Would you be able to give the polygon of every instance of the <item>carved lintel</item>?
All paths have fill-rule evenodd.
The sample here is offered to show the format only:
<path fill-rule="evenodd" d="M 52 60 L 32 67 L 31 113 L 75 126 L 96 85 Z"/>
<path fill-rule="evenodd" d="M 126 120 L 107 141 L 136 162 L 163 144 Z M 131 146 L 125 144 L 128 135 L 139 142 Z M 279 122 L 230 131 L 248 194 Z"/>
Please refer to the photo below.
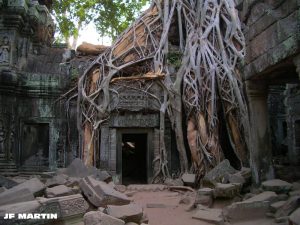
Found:
<path fill-rule="evenodd" d="M 248 80 L 244 83 L 246 84 L 246 89 L 247 95 L 251 101 L 251 98 L 267 98 L 268 92 L 268 87 L 265 81 L 263 80 Z"/>

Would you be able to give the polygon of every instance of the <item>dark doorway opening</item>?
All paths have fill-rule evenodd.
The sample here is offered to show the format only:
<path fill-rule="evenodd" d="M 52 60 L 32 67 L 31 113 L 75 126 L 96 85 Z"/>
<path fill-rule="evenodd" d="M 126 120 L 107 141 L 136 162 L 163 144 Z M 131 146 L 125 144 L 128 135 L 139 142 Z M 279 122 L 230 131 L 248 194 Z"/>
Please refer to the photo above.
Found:
<path fill-rule="evenodd" d="M 26 123 L 23 125 L 22 138 L 22 147 L 20 156 L 21 158 L 21 165 L 23 169 L 35 170 L 40 171 L 47 170 L 49 166 L 49 123 Z"/>
<path fill-rule="evenodd" d="M 147 133 L 139 133 L 137 134 L 122 134 L 122 182 L 124 185 L 133 184 L 140 184 L 147 183 L 147 145 L 148 147 L 147 140 Z"/>

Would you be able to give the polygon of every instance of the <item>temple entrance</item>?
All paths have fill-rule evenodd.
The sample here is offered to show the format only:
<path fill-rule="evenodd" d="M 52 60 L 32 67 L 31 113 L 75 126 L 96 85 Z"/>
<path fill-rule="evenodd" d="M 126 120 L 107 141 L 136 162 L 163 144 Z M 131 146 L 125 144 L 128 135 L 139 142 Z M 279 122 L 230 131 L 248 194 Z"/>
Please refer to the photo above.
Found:
<path fill-rule="evenodd" d="M 22 136 L 22 140 L 21 161 L 21 165 L 23 170 L 41 171 L 47 170 L 49 166 L 49 123 L 26 123 L 23 125 Z"/>
<path fill-rule="evenodd" d="M 122 182 L 124 185 L 133 184 L 140 184 L 147 183 L 147 167 L 148 163 L 147 162 L 148 142 L 147 133 L 122 133 L 121 153 L 122 157 L 122 173 L 121 171 L 122 177 Z"/>

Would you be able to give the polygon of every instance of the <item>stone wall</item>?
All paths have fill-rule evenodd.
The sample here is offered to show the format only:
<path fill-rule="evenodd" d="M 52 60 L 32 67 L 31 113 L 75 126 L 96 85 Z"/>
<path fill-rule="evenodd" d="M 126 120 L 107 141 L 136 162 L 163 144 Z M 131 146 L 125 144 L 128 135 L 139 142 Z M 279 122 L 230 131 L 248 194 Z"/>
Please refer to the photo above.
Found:
<path fill-rule="evenodd" d="M 66 165 L 68 152 L 77 150 L 67 148 L 67 124 L 65 114 L 65 108 L 57 100 L 61 94 L 67 91 L 71 85 L 71 73 L 67 73 L 61 63 L 63 62 L 66 49 L 51 47 L 54 31 L 54 24 L 50 14 L 46 6 L 38 4 L 38 1 L 13 0 L 11 1 L 0 1 L 0 172 L 31 171 L 38 171 L 53 170 L 59 167 Z"/>
<path fill-rule="evenodd" d="M 299 83 L 299 71 L 300 29 L 300 12 L 299 10 L 300 4 L 298 0 L 236 0 L 237 5 L 243 25 L 243 29 L 246 40 L 246 58 L 244 63 L 241 67 L 242 74 L 245 82 L 249 105 L 250 117 L 250 139 L 249 143 L 250 155 L 250 160 L 254 181 L 258 183 L 263 180 L 272 178 L 274 174 L 272 162 L 272 157 L 281 151 L 281 144 L 285 142 L 282 135 L 284 123 L 286 122 L 288 136 L 293 136 L 292 132 L 295 130 L 288 128 L 294 126 L 294 121 L 288 120 L 289 108 L 300 107 L 291 100 L 287 105 L 282 104 L 282 98 L 287 97 L 281 89 L 285 89 L 286 85 L 291 84 Z M 290 140 L 288 140 L 288 154 L 292 153 Z M 282 87 L 277 90 L 276 86 Z M 273 135 L 273 142 L 271 138 Z"/>
<path fill-rule="evenodd" d="M 242 3 L 240 7 L 242 7 L 241 16 L 243 22 L 245 26 L 244 30 L 247 46 L 244 73 L 244 79 L 251 79 L 256 77 L 261 73 L 265 73 L 270 71 L 270 69 L 281 63 L 288 63 L 289 59 L 298 53 L 299 53 L 299 44 L 300 32 L 299 28 L 300 22 L 299 1 L 295 0 L 291 0 L 287 1 L 283 0 L 247 0 Z"/>

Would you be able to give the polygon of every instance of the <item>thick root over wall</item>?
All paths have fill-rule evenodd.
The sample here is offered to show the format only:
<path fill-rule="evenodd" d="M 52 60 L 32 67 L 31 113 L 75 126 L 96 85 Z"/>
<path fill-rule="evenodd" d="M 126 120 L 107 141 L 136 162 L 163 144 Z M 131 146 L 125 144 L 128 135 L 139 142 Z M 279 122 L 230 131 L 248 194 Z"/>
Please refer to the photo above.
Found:
<path fill-rule="evenodd" d="M 102 124 L 109 119 L 109 115 L 114 109 L 111 105 L 111 95 L 118 95 L 118 90 L 113 88 L 112 84 L 125 82 L 129 85 L 140 80 L 150 80 L 156 83 L 163 89 L 164 95 L 163 102 L 159 97 L 149 93 L 149 97 L 157 98 L 160 104 L 160 156 L 154 159 L 158 169 L 155 174 L 154 181 L 170 176 L 167 167 L 167 152 L 164 144 L 165 114 L 169 117 L 176 135 L 177 148 L 179 152 L 181 172 L 195 172 L 199 180 L 225 157 L 234 157 L 237 161 L 235 167 L 240 167 L 247 161 L 248 114 L 240 75 L 237 69 L 237 63 L 243 59 L 245 52 L 245 42 L 233 0 L 154 0 L 149 8 L 119 37 L 117 41 L 93 62 L 79 81 L 78 92 L 79 127 L 81 134 L 82 158 L 87 165 L 94 165 L 99 144 L 97 139 Z M 228 143 L 226 147 L 221 143 L 225 136 Z M 187 151 L 190 151 L 191 163 L 188 162 Z M 184 145 L 187 138 L 189 147 Z M 187 128 L 187 132 L 182 131 Z M 187 133 L 187 137 L 182 136 Z"/>

